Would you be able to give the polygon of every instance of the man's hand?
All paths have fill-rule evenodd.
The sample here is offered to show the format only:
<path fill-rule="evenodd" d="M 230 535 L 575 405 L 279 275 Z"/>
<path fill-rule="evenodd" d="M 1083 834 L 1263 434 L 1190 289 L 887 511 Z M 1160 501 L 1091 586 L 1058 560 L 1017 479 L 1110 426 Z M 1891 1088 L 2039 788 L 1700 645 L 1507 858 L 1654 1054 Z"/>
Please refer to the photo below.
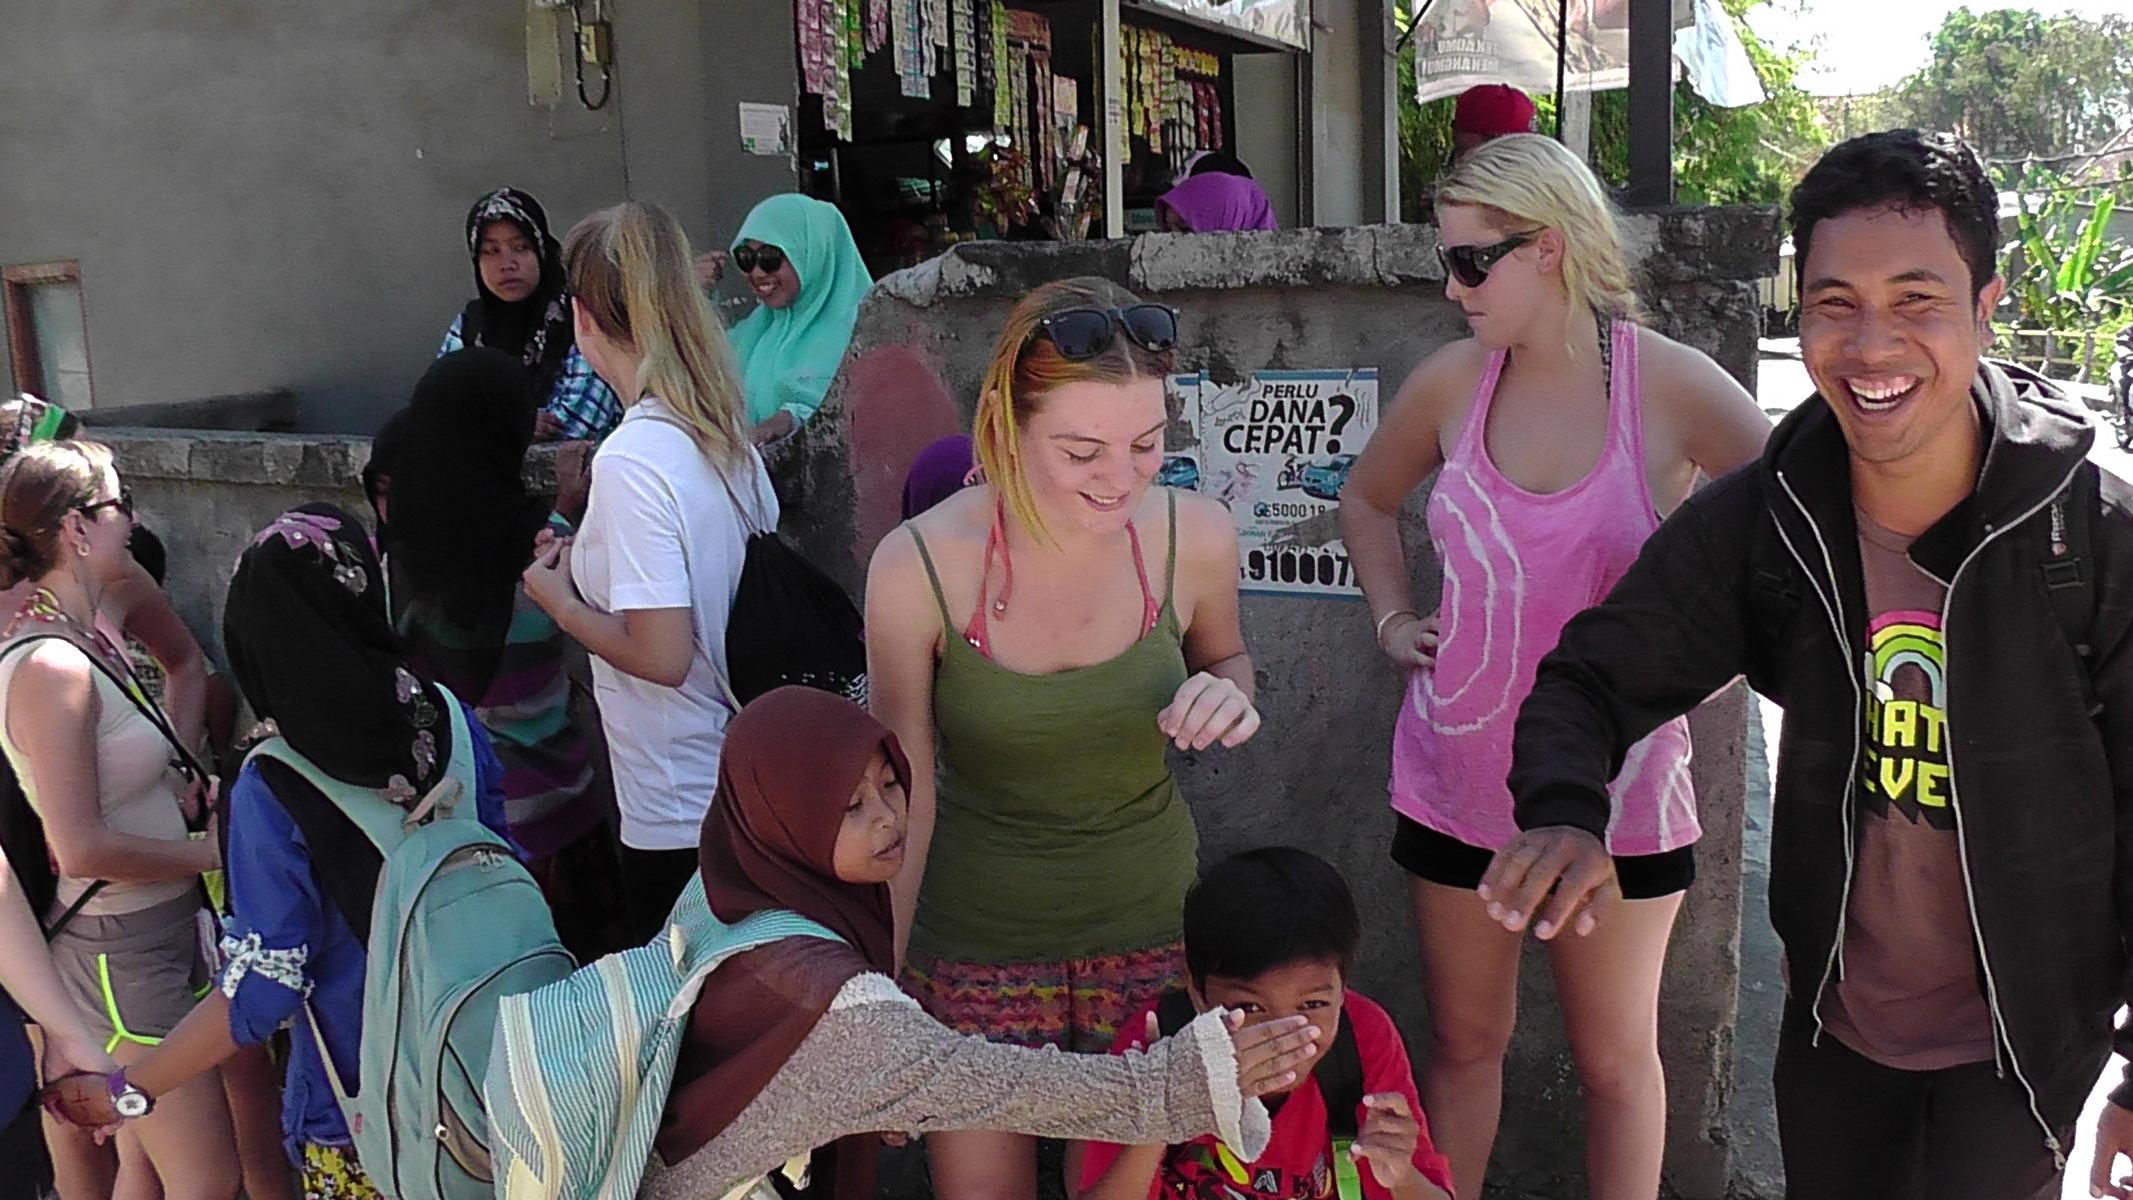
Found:
<path fill-rule="evenodd" d="M 533 440 L 537 442 L 548 442 L 560 439 L 564 431 L 563 422 L 558 416 L 544 408 L 536 414 Z"/>
<path fill-rule="evenodd" d="M 1522 832 L 1495 855 L 1477 890 L 1490 916 L 1512 932 L 1522 932 L 1538 911 L 1533 931 L 1542 940 L 1550 940 L 1565 928 L 1574 928 L 1580 937 L 1589 934 L 1596 925 L 1589 907 L 1597 896 L 1619 893 L 1614 863 L 1601 840 L 1588 832 L 1564 825 Z"/>
<path fill-rule="evenodd" d="M 2133 1174 L 2118 1174 L 2115 1170 L 2120 1155 L 2133 1161 L 2133 1112 L 2115 1103 L 2106 1103 L 2103 1107 L 2095 1137 L 2094 1156 L 2090 1174 L 2090 1193 L 2092 1197 L 2113 1197 L 2123 1200 L 2133 1197 Z"/>

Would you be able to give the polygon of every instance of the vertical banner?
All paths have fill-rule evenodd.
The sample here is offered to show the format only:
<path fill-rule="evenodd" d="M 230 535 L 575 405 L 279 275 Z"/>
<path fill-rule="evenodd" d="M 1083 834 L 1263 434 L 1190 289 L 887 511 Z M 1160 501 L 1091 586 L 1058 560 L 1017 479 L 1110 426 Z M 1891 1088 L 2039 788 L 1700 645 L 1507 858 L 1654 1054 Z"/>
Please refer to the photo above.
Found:
<path fill-rule="evenodd" d="M 1167 452 L 1159 481 L 1171 486 L 1191 487 L 1225 502 L 1240 532 L 1240 586 L 1249 591 L 1328 596 L 1360 595 L 1338 527 L 1338 500 L 1354 462 L 1378 424 L 1378 377 L 1375 367 L 1325 370 L 1265 370 L 1238 384 L 1217 384 L 1200 374 L 1173 377 L 1169 386 L 1180 416 L 1177 448 Z"/>

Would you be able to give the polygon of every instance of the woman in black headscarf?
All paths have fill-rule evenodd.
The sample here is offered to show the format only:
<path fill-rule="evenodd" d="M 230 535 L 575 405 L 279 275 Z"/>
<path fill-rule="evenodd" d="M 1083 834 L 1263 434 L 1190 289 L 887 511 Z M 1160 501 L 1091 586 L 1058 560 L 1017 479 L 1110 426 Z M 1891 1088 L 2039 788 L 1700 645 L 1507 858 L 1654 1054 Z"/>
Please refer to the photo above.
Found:
<path fill-rule="evenodd" d="M 570 717 L 565 638 L 552 619 L 525 598 L 520 578 L 543 528 L 571 532 L 523 483 L 522 466 L 534 423 L 532 399 L 518 364 L 495 349 L 469 349 L 439 357 L 417 386 L 409 406 L 375 440 L 365 483 L 377 513 L 394 625 L 404 640 L 411 669 L 472 702 L 504 766 L 505 807 L 513 836 L 529 853 L 529 867 L 555 909 L 564 942 L 583 956 L 606 948 L 599 935 L 616 871 L 590 738 Z"/>
<path fill-rule="evenodd" d="M 285 1147 L 304 1175 L 304 1195 L 371 1195 L 321 1056 L 321 1038 L 341 1079 L 357 1078 L 368 929 L 382 857 L 334 800 L 278 759 L 254 757 L 226 793 L 224 860 L 232 910 L 221 947 L 228 962 L 219 982 L 164 1040 L 116 1077 L 77 1076 L 57 1081 L 47 1097 L 67 1119 L 97 1128 L 119 1119 L 112 1097 L 137 1089 L 150 1102 L 293 1021 L 282 1127 Z M 483 732 L 450 694 L 413 676 L 387 616 L 382 572 L 359 521 L 329 504 L 306 504 L 281 515 L 254 539 L 239 561 L 226 604 L 224 637 L 233 672 L 254 711 L 326 777 L 409 808 L 442 780 L 472 771 L 474 800 L 481 823 L 502 834 L 501 769 Z"/>
<path fill-rule="evenodd" d="M 570 301 L 558 243 L 550 231 L 544 209 L 531 196 L 512 188 L 500 188 L 478 199 L 466 218 L 466 240 L 475 268 L 477 293 L 453 322 L 440 349 L 439 356 L 471 346 L 496 349 L 517 360 L 529 375 L 531 391 L 539 403 L 534 435 L 541 440 L 601 438 L 620 421 L 622 407 L 611 389 L 596 375 L 576 347 Z"/>

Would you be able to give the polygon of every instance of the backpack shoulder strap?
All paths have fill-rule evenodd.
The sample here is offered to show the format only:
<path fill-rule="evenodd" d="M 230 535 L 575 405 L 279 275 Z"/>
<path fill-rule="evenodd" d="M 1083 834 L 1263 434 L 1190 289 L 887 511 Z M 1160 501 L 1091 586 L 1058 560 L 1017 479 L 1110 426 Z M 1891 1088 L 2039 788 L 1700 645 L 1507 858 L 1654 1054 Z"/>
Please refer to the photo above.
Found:
<path fill-rule="evenodd" d="M 1327 1113 L 1335 1179 L 1339 1200 L 1362 1200 L 1360 1168 L 1348 1151 L 1359 1132 L 1358 1112 L 1364 1096 L 1363 1072 L 1352 1016 L 1344 1005 L 1340 1027 L 1332 1043 L 1313 1071 Z"/>
<path fill-rule="evenodd" d="M 1313 1072 L 1328 1112 L 1329 1129 L 1336 1139 L 1354 1139 L 1359 1131 L 1357 1112 L 1364 1095 L 1363 1071 L 1352 1017 L 1344 1005 L 1342 1020 L 1337 1034 Z"/>
<path fill-rule="evenodd" d="M 2042 568 L 2047 595 L 2064 637 L 2082 662 L 2085 694 L 2093 711 L 2096 707 L 2092 635 L 2097 597 L 2091 535 L 2093 511 L 2098 501 L 2100 482 L 2096 465 L 2084 462 L 2057 496 L 2051 501 L 2047 529 L 2049 541 Z"/>
<path fill-rule="evenodd" d="M 1194 1020 L 1198 1014 L 1187 991 L 1183 989 L 1173 989 L 1164 993 L 1159 999 L 1155 1010 L 1160 1034 L 1165 1037 L 1175 1036 Z"/>
<path fill-rule="evenodd" d="M 477 780 L 472 738 L 462 707 L 443 685 L 436 685 L 448 714 L 451 750 L 448 773 L 411 811 L 386 799 L 378 790 L 335 779 L 278 734 L 257 744 L 246 758 L 269 758 L 290 768 L 335 805 L 355 824 L 382 854 L 389 854 L 415 827 L 434 814 L 436 819 L 478 819 Z"/>

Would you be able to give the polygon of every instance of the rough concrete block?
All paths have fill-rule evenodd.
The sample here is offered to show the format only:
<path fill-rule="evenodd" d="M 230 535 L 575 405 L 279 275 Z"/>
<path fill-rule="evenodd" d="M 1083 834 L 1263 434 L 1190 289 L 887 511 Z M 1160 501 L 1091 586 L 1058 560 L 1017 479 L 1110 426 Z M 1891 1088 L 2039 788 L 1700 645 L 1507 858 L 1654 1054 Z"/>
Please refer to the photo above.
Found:
<path fill-rule="evenodd" d="M 264 445 L 260 435 L 210 435 L 202 434 L 194 445 L 190 462 L 190 478 L 200 482 L 263 482 L 266 477 Z"/>
<path fill-rule="evenodd" d="M 193 437 L 187 433 L 168 434 L 129 429 L 94 430 L 89 436 L 111 446 L 117 458 L 120 474 L 130 481 L 141 479 L 183 479 L 189 477 Z"/>

